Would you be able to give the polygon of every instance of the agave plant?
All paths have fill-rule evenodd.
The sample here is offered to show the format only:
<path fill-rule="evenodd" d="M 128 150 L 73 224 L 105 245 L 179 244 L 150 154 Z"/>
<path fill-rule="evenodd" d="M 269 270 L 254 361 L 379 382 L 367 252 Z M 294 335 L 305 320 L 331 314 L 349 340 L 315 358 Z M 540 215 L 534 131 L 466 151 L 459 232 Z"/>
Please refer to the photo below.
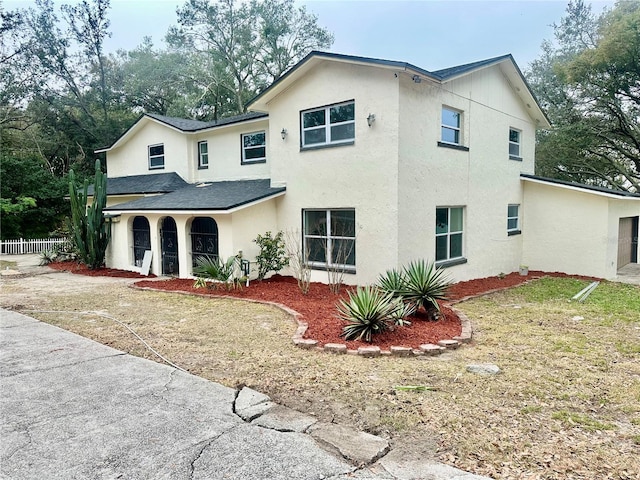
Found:
<path fill-rule="evenodd" d="M 448 300 L 448 290 L 452 282 L 443 270 L 435 267 L 434 263 L 423 260 L 419 260 L 411 263 L 403 268 L 404 285 L 400 295 L 406 301 L 414 304 L 416 309 L 421 307 L 428 311 L 431 307 L 439 312 L 440 310 L 437 300 Z"/>
<path fill-rule="evenodd" d="M 373 286 L 357 287 L 356 292 L 349 292 L 349 299 L 340 301 L 337 306 L 340 318 L 350 323 L 344 327 L 341 335 L 347 340 L 363 340 L 370 343 L 373 335 L 381 333 L 387 330 L 393 321 L 393 316 L 399 307 L 392 294 L 384 292 Z"/>
<path fill-rule="evenodd" d="M 404 276 L 402 272 L 395 269 L 391 269 L 382 274 L 378 277 L 377 286 L 384 291 L 391 294 L 395 296 L 400 296 L 402 291 L 404 290 L 405 282 Z"/>
<path fill-rule="evenodd" d="M 396 326 L 408 326 L 412 324 L 407 318 L 415 313 L 416 309 L 416 305 L 412 303 L 406 302 L 400 297 L 396 297 L 393 301 L 397 303 L 397 308 L 391 316 Z"/>

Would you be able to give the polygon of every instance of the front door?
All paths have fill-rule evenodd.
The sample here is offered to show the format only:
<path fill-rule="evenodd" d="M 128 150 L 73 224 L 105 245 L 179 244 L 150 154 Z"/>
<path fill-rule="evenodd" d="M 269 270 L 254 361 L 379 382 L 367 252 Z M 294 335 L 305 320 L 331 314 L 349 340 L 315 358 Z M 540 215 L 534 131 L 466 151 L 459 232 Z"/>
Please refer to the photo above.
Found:
<path fill-rule="evenodd" d="M 178 253 L 178 240 L 176 223 L 172 217 L 167 217 L 162 221 L 161 234 L 161 245 L 162 267 L 162 274 L 165 275 L 177 276 L 179 274 Z"/>
<path fill-rule="evenodd" d="M 618 251 L 617 268 L 619 269 L 630 263 L 638 261 L 637 255 L 638 251 L 638 217 L 628 217 L 619 219 Z"/>

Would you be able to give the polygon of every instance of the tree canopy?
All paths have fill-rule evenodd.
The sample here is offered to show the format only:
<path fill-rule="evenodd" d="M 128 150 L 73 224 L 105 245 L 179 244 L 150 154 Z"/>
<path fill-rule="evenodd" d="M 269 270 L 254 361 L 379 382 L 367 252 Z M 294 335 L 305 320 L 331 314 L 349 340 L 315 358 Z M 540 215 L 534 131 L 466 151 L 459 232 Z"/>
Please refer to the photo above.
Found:
<path fill-rule="evenodd" d="M 147 37 L 131 51 L 106 52 L 105 41 L 110 35 L 110 0 L 81 0 L 61 5 L 51 0 L 35 0 L 30 7 L 7 11 L 0 0 L 0 148 L 3 178 L 2 200 L 3 238 L 32 234 L 22 219 L 30 215 L 40 215 L 39 230 L 53 230 L 69 209 L 64 203 L 51 204 L 36 185 L 50 192 L 60 192 L 58 180 L 73 169 L 79 180 L 92 175 L 97 149 L 110 145 L 144 112 L 204 120 L 212 120 L 244 112 L 246 102 L 282 74 L 312 49 L 329 47 L 334 39 L 304 7 L 296 7 L 292 0 L 189 0 L 178 10 L 177 23 L 167 31 L 168 48 L 156 48 Z M 25 169 L 39 182 L 26 182 L 18 191 L 10 186 L 19 184 Z M 43 208 L 53 208 L 50 216 L 43 214 Z"/>
<path fill-rule="evenodd" d="M 640 2 L 621 1 L 598 16 L 593 13 L 590 6 L 581 0 L 569 2 L 566 15 L 554 28 L 555 38 L 543 44 L 541 56 L 531 64 L 527 77 L 553 124 L 553 130 L 539 133 L 537 149 L 537 174 L 633 192 L 640 192 Z"/>

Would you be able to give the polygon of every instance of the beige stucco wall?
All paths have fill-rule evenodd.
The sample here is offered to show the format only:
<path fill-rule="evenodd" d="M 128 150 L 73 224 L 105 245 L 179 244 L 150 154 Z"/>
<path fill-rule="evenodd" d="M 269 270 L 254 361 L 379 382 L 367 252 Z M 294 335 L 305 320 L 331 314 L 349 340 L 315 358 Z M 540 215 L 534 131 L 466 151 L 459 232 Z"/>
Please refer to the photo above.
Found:
<path fill-rule="evenodd" d="M 398 114 L 398 80 L 392 71 L 342 63 L 324 62 L 269 103 L 270 133 L 268 141 L 272 184 L 286 184 L 287 194 L 278 200 L 278 230 L 300 232 L 302 224 L 302 209 L 355 208 L 357 229 L 356 274 L 346 274 L 345 283 L 359 284 L 372 283 L 380 272 L 380 266 L 395 265 L 397 261 L 397 223 L 398 213 L 397 190 Z M 355 100 L 355 144 L 304 151 L 300 150 L 300 111 L 342 102 Z M 313 280 L 327 281 L 327 272 L 313 271 Z M 373 126 L 369 128 L 366 119 L 370 113 L 377 116 Z M 288 134 L 284 142 L 280 137 L 281 128 L 287 128 Z"/>
<path fill-rule="evenodd" d="M 252 179 L 269 178 L 269 153 L 268 120 L 263 120 L 247 122 L 197 133 L 190 136 L 188 157 L 190 166 L 188 182 L 206 181 L 218 181 Z M 267 162 L 241 165 L 241 134 L 246 133 L 251 133 L 265 131 L 267 138 Z M 205 169 L 198 169 L 198 154 L 197 145 L 199 141 L 208 141 L 209 159 L 209 167 Z"/>
<path fill-rule="evenodd" d="M 134 135 L 129 136 L 127 141 L 120 146 L 107 152 L 107 165 L 108 177 L 120 177 L 124 176 L 174 172 L 178 173 L 182 178 L 187 179 L 189 175 L 189 162 L 187 157 L 189 138 L 179 131 L 145 118 L 141 120 L 143 124 L 137 128 Z M 164 169 L 149 169 L 148 152 L 148 145 L 164 144 L 165 164 Z"/>
<path fill-rule="evenodd" d="M 526 205 L 523 228 L 524 236 L 523 263 L 535 270 L 554 271 L 613 279 L 616 275 L 618 240 L 618 227 L 620 218 L 640 215 L 640 201 L 632 199 L 617 199 L 594 193 L 553 185 L 524 181 L 524 196 Z"/>
<path fill-rule="evenodd" d="M 269 178 L 269 157 L 266 163 L 241 164 L 241 134 L 262 131 L 268 131 L 268 119 L 254 120 L 193 133 L 187 132 L 180 132 L 175 129 L 144 117 L 136 128 L 134 134 L 127 136 L 125 141 L 119 146 L 107 152 L 108 177 L 116 177 L 159 173 L 176 172 L 187 182 L 235 180 Z M 165 153 L 165 169 L 148 169 L 148 145 L 164 144 Z M 198 141 L 208 141 L 209 153 L 209 167 L 205 169 L 198 169 Z"/>
<path fill-rule="evenodd" d="M 522 235 L 507 236 L 507 208 L 509 204 L 520 204 L 523 211 L 522 189 L 519 176 L 521 172 L 533 173 L 535 127 L 525 108 L 516 96 L 510 94 L 511 88 L 498 67 L 482 70 L 440 86 L 425 79 L 416 85 L 409 77 L 402 77 L 400 98 L 399 243 L 399 260 L 401 264 L 417 258 L 435 259 L 435 207 L 465 207 L 463 254 L 468 263 L 447 267 L 449 274 L 457 281 L 516 271 L 521 261 Z M 441 139 L 441 110 L 444 105 L 462 111 L 462 144 L 470 149 L 465 151 L 438 146 L 437 142 Z M 521 149 L 523 161 L 510 160 L 508 152 L 509 127 L 522 130 Z"/>

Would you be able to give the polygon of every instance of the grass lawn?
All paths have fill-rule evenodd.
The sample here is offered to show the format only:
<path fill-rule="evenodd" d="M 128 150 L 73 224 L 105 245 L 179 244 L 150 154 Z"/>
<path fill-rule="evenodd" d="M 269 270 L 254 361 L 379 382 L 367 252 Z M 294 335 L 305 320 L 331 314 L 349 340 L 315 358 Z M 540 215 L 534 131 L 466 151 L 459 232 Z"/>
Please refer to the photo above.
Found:
<path fill-rule="evenodd" d="M 100 311 L 125 322 L 164 356 L 195 374 L 230 386 L 247 385 L 269 395 L 277 402 L 318 416 L 322 420 L 348 424 L 392 439 L 393 446 L 417 455 L 433 455 L 441 461 L 477 473 L 505 479 L 640 479 L 640 287 L 602 282 L 583 304 L 568 300 L 590 282 L 564 278 L 545 278 L 523 286 L 458 304 L 474 323 L 474 344 L 434 358 L 366 358 L 311 352 L 295 348 L 290 341 L 295 328 L 289 316 L 274 307 L 235 300 L 209 299 L 168 293 L 132 290 L 121 284 L 89 286 L 81 292 L 34 295 L 20 301 L 25 313 L 139 356 L 153 358 L 127 330 L 103 316 L 31 312 L 26 310 L 71 311 Z M 465 372 L 470 363 L 494 363 L 503 371 L 495 376 L 481 376 Z M 4 292 L 20 296 L 29 290 L 30 278 L 4 282 Z M 397 389 L 404 385 L 425 385 L 431 389 Z"/>

